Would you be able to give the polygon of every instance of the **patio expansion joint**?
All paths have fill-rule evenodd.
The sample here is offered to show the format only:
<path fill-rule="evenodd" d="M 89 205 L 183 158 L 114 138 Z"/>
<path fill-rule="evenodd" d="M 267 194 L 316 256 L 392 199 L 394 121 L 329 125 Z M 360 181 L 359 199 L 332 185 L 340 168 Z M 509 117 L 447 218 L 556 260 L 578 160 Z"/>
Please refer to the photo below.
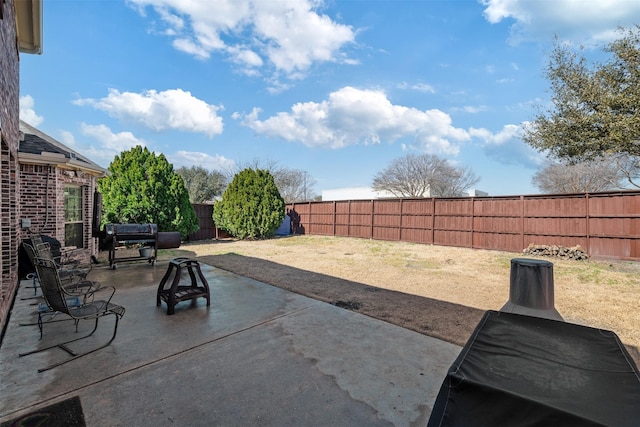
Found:
<path fill-rule="evenodd" d="M 39 407 L 43 407 L 86 389 L 136 371 L 140 369 L 152 366 L 161 362 L 166 361 L 194 350 L 239 334 L 244 332 L 276 321 L 280 319 L 300 313 L 316 306 L 312 304 L 265 320 L 238 330 L 190 347 L 180 351 L 140 365 L 135 366 L 124 371 L 118 373 L 87 384 L 29 405 L 4 414 L 0 414 L 0 420 L 7 418 L 17 413 L 25 412 Z"/>

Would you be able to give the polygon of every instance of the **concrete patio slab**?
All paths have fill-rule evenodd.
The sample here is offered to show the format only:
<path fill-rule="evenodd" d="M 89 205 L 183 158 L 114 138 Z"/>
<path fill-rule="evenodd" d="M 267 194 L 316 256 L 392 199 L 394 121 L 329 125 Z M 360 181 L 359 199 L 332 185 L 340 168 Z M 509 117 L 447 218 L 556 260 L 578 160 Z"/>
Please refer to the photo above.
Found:
<path fill-rule="evenodd" d="M 448 368 L 459 353 L 460 347 L 374 319 L 206 265 L 202 268 L 211 288 L 211 307 L 206 307 L 202 298 L 195 307 L 186 302 L 178 304 L 175 315 L 167 316 L 165 304 L 156 308 L 156 288 L 168 265 L 161 262 L 154 266 L 146 264 L 119 265 L 117 271 L 102 267 L 92 269 L 91 278 L 118 289 L 112 301 L 127 308 L 116 338 L 109 347 L 40 374 L 36 370 L 63 358 L 66 354 L 57 349 L 22 357 L 18 354 L 74 334 L 73 322 L 44 324 L 44 339 L 40 341 L 37 326 L 19 326 L 36 320 L 35 308 L 29 281 L 22 282 L 0 353 L 0 423 L 76 395 L 80 397 L 86 422 L 88 426 L 243 425 L 304 426 L 345 425 L 425 425 Z M 114 319 L 101 319 L 97 335 L 82 341 L 82 345 L 94 345 L 108 339 Z"/>

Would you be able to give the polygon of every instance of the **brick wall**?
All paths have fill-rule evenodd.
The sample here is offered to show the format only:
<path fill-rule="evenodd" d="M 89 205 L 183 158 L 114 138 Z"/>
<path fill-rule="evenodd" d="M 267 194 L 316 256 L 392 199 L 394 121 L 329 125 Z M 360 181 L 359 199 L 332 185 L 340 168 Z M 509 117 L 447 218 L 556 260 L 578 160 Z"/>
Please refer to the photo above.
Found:
<path fill-rule="evenodd" d="M 17 153 L 19 137 L 19 56 L 16 35 L 14 0 L 0 1 L 1 12 L 0 26 L 0 126 L 1 130 L 0 155 L 0 252 L 0 330 L 3 331 L 18 283 L 18 273 L 17 258 L 19 238 L 18 222 L 19 212 L 18 195 L 20 188 L 17 167 Z"/>
<path fill-rule="evenodd" d="M 60 241 L 64 247 L 65 236 L 64 213 L 64 193 L 65 185 L 71 184 L 82 188 L 83 196 L 83 217 L 84 251 L 79 251 L 82 253 L 81 258 L 88 260 L 89 256 L 97 254 L 98 247 L 97 239 L 91 237 L 91 218 L 93 210 L 93 195 L 97 181 L 95 177 L 85 174 L 79 177 L 70 171 L 47 165 L 20 164 L 20 175 L 21 189 L 20 194 L 21 218 L 27 218 L 31 220 L 31 231 L 51 236 Z M 26 237 L 26 230 L 23 230 L 23 238 Z"/>

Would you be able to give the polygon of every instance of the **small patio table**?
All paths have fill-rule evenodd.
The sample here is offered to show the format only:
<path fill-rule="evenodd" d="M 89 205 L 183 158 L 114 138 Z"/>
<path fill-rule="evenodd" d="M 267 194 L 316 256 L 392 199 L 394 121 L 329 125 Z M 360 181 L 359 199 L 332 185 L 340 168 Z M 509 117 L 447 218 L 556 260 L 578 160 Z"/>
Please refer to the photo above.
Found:
<path fill-rule="evenodd" d="M 192 300 L 192 305 L 195 305 L 197 298 L 203 297 L 207 301 L 206 305 L 210 307 L 210 291 L 208 283 L 202 272 L 198 261 L 185 257 L 179 257 L 171 260 L 167 270 L 158 287 L 157 294 L 157 306 L 161 306 L 161 300 L 167 304 L 167 314 L 172 316 L 175 312 L 175 306 L 180 302 L 188 300 Z M 183 269 L 188 272 L 190 279 L 190 285 L 180 285 Z M 169 280 L 173 274 L 173 281 Z"/>

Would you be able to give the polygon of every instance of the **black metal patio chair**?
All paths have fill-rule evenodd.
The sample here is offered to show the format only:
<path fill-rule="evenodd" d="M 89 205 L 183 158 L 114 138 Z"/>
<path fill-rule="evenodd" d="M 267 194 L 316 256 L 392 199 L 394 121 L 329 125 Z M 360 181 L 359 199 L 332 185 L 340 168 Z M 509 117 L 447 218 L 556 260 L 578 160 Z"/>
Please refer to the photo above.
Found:
<path fill-rule="evenodd" d="M 92 267 L 92 263 L 81 263 L 78 259 L 73 257 L 74 250 L 68 251 L 64 253 L 58 248 L 54 254 L 50 243 L 43 240 L 43 236 L 32 232 L 29 237 L 32 246 L 35 250 L 37 256 L 44 258 L 53 260 L 56 264 L 60 274 L 62 281 L 70 281 L 85 280 Z M 54 239 L 48 238 L 54 242 L 58 242 Z"/>
<path fill-rule="evenodd" d="M 37 248 L 22 241 L 22 245 L 31 263 L 35 266 L 35 259 L 40 258 L 51 260 L 55 265 L 62 284 L 67 291 L 84 293 L 91 289 L 99 287 L 98 283 L 86 279 L 89 270 L 81 269 L 68 269 L 60 268 L 58 263 L 56 263 L 46 243 L 39 244 Z M 33 294 L 37 293 L 39 278 L 36 270 L 33 280 L 35 289 Z"/>
<path fill-rule="evenodd" d="M 69 298 L 78 297 L 78 294 L 69 292 L 62 286 L 56 264 L 51 260 L 36 257 L 34 261 L 44 298 L 49 308 L 51 313 L 67 315 L 74 321 L 77 334 L 78 330 L 78 325 L 81 320 L 94 320 L 95 323 L 92 330 L 86 335 L 25 353 L 18 354 L 20 357 L 49 350 L 57 347 L 68 353 L 71 357 L 61 362 L 39 369 L 38 372 L 43 372 L 94 352 L 108 346 L 116 337 L 119 320 L 125 313 L 125 307 L 110 303 L 116 289 L 112 286 L 104 286 L 94 290 L 89 290 L 77 300 L 78 305 L 69 305 Z M 108 342 L 90 350 L 78 353 L 67 346 L 68 344 L 82 340 L 94 334 L 98 327 L 99 318 L 111 315 L 115 317 L 113 334 Z M 43 323 L 42 318 L 48 314 L 38 312 L 38 324 L 42 338 Z M 93 297 L 98 293 L 107 293 L 109 298 L 97 300 Z"/>

